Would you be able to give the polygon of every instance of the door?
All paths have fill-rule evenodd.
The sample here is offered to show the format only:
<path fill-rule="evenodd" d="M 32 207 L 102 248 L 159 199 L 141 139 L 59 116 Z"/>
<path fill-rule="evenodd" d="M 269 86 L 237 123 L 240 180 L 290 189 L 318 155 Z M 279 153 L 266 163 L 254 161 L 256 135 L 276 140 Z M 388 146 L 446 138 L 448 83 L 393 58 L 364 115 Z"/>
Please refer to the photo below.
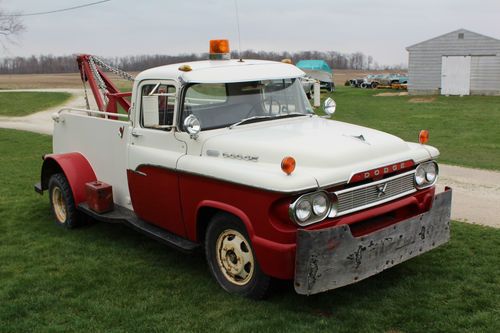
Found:
<path fill-rule="evenodd" d="M 471 62 L 471 56 L 443 56 L 442 59 L 441 95 L 470 95 L 470 84 Z"/>
<path fill-rule="evenodd" d="M 185 236 L 186 234 L 182 218 L 179 194 L 179 179 L 176 170 L 177 160 L 186 153 L 185 144 L 175 138 L 173 126 L 177 112 L 177 86 L 174 81 L 142 81 L 138 88 L 135 103 L 134 121 L 129 143 L 128 162 L 127 174 L 130 194 L 133 208 L 138 217 L 178 235 Z"/>

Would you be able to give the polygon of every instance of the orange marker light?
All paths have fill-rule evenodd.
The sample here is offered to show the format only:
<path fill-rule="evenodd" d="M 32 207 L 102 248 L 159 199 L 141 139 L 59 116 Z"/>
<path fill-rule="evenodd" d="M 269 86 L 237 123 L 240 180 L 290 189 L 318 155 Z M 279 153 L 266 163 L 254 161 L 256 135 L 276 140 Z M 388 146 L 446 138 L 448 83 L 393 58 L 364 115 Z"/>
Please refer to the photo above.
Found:
<path fill-rule="evenodd" d="M 294 158 L 290 156 L 285 156 L 287 157 L 284 157 L 281 163 L 281 167 L 282 171 L 289 175 L 294 171 L 296 166 L 296 162 Z"/>
<path fill-rule="evenodd" d="M 221 39 L 219 40 L 210 40 L 210 53 L 228 53 L 230 52 L 229 43 L 227 39 Z"/>
<path fill-rule="evenodd" d="M 426 144 L 428 142 L 429 138 L 429 131 L 427 130 L 421 130 L 419 134 L 419 142 L 422 144 Z"/>

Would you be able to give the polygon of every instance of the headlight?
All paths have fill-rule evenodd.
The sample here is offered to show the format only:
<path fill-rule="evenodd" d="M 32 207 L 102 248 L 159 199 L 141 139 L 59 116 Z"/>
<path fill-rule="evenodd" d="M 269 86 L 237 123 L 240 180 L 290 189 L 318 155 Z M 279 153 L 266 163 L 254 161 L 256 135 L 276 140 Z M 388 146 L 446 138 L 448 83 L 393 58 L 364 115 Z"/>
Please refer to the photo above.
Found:
<path fill-rule="evenodd" d="M 415 171 L 415 183 L 417 188 L 420 189 L 426 188 L 434 185 L 437 180 L 438 174 L 438 167 L 436 163 L 431 161 L 432 162 L 421 163 L 423 164 L 418 165 Z"/>
<path fill-rule="evenodd" d="M 316 194 L 312 199 L 312 203 L 313 211 L 315 215 L 320 216 L 324 214 L 327 211 L 328 207 L 328 198 L 323 194 Z"/>
<path fill-rule="evenodd" d="M 302 222 L 306 221 L 310 217 L 312 213 L 311 208 L 311 203 L 307 200 L 302 200 L 296 205 L 295 214 L 298 220 Z"/>
<path fill-rule="evenodd" d="M 329 194 L 322 191 L 321 191 L 303 195 L 292 203 L 289 208 L 289 214 L 293 221 L 299 225 L 304 226 L 319 222 L 326 218 L 329 213 L 332 206 L 332 200 Z"/>

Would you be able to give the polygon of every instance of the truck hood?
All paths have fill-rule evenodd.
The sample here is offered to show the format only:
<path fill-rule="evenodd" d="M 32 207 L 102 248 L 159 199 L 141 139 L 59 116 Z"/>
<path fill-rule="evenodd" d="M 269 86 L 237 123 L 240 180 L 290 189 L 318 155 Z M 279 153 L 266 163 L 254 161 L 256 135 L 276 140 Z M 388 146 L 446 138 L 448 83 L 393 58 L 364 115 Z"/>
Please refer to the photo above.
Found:
<path fill-rule="evenodd" d="M 285 182 L 298 181 L 296 186 L 303 185 L 309 181 L 300 181 L 296 178 L 314 179 L 317 186 L 323 187 L 348 181 L 353 174 L 389 164 L 408 160 L 421 161 L 431 157 L 428 151 L 421 145 L 408 143 L 397 137 L 383 132 L 359 126 L 314 116 L 310 117 L 299 117 L 255 123 L 222 130 L 216 135 L 205 139 L 201 155 L 229 163 L 233 161 L 247 170 L 253 166 L 261 171 L 266 169 L 271 173 L 282 173 L 280 167 L 282 159 L 286 156 L 295 157 L 297 167 L 289 178 L 281 178 Z M 259 173 L 247 172 L 248 183 L 255 183 Z M 230 177 L 231 172 L 226 169 L 224 177 Z"/>

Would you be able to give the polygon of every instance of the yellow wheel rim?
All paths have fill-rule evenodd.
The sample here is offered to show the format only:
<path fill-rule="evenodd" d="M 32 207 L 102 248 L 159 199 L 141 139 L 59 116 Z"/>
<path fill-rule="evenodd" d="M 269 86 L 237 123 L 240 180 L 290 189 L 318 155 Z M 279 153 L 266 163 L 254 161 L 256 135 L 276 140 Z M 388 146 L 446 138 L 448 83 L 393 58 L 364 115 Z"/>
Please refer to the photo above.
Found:
<path fill-rule="evenodd" d="M 254 271 L 254 257 L 250 245 L 244 236 L 237 231 L 229 229 L 219 235 L 216 243 L 217 257 L 217 262 L 220 269 L 228 281 L 239 286 L 247 284 L 252 278 Z"/>
<path fill-rule="evenodd" d="M 52 190 L 52 203 L 55 215 L 59 223 L 65 223 L 66 221 L 67 216 L 66 205 L 60 188 L 56 186 Z"/>

